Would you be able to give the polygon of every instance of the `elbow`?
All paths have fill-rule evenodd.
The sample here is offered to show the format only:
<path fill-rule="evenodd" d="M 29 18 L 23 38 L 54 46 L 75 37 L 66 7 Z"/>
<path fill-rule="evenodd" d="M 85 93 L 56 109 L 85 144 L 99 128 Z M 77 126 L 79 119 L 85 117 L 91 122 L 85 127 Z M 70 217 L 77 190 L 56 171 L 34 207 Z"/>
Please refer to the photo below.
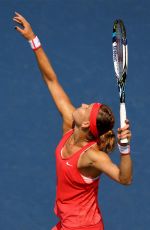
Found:
<path fill-rule="evenodd" d="M 132 181 L 126 181 L 122 183 L 122 185 L 127 186 L 131 185 L 132 183 Z"/>
<path fill-rule="evenodd" d="M 46 83 L 50 82 L 54 82 L 57 81 L 57 77 L 55 73 L 48 73 L 50 72 L 46 73 L 42 72 L 43 79 Z"/>
<path fill-rule="evenodd" d="M 128 186 L 132 184 L 132 178 L 120 178 L 120 183 L 123 185 Z"/>
<path fill-rule="evenodd" d="M 42 74 L 44 82 L 47 84 L 49 83 L 47 82 L 51 82 L 51 79 L 47 76 L 48 75 Z"/>

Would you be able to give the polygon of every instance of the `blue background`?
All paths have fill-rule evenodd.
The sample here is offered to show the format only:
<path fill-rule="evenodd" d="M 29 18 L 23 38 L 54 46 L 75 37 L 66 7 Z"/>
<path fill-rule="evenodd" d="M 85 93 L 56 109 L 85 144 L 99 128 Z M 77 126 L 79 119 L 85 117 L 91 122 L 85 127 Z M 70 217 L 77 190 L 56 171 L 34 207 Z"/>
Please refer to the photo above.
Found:
<path fill-rule="evenodd" d="M 150 225 L 150 168 L 150 156 L 149 151 L 150 147 L 149 134 L 150 121 L 149 117 L 150 109 L 149 97 L 150 93 L 149 87 L 150 27 L 150 4 L 149 0 L 142 1 L 138 0 L 63 0 L 0 0 L 0 109 L 0 229 L 7 230 L 44 230 L 49 229 L 58 222 L 53 212 L 53 208 L 55 197 L 55 159 L 54 154 L 55 148 L 62 134 L 61 125 L 61 119 L 45 85 L 42 80 L 33 53 L 28 44 L 14 29 L 14 24 L 12 20 L 15 10 L 24 15 L 31 24 L 34 31 L 39 37 L 46 52 L 51 60 L 59 79 L 75 106 L 79 106 L 82 102 L 89 103 L 99 100 L 112 108 L 116 117 L 115 130 L 119 125 L 119 101 L 117 88 L 113 70 L 111 41 L 113 21 L 117 18 L 123 18 L 127 29 L 129 48 L 129 66 L 126 92 L 127 114 L 131 123 L 132 135 L 132 156 L 134 164 L 134 171 L 133 184 L 129 186 L 122 186 L 104 176 L 101 181 L 99 195 L 100 206 L 102 211 L 106 230 L 148 230 Z M 119 163 L 119 154 L 116 150 L 112 155 L 112 161 Z"/>

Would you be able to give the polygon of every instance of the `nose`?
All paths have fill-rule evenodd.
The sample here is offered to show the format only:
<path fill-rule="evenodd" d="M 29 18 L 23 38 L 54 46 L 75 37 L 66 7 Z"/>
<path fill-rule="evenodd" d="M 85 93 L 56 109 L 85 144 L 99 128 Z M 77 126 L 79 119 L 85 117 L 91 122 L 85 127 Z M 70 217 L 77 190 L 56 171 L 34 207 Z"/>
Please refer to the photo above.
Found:
<path fill-rule="evenodd" d="M 83 108 L 88 108 L 88 104 L 84 104 L 83 102 L 82 107 Z"/>

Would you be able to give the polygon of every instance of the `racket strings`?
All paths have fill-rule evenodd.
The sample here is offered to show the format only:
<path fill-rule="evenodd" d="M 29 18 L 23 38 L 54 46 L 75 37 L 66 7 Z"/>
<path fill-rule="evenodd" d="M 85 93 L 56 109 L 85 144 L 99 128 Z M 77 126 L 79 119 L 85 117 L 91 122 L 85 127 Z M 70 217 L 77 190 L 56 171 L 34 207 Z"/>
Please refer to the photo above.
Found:
<path fill-rule="evenodd" d="M 128 62 L 128 49 L 127 45 L 126 32 L 125 27 L 122 20 L 119 19 L 114 22 L 112 39 L 113 51 L 113 57 L 115 73 L 117 80 L 118 87 L 119 91 L 120 98 L 120 102 L 125 102 L 125 85 L 127 72 Z"/>

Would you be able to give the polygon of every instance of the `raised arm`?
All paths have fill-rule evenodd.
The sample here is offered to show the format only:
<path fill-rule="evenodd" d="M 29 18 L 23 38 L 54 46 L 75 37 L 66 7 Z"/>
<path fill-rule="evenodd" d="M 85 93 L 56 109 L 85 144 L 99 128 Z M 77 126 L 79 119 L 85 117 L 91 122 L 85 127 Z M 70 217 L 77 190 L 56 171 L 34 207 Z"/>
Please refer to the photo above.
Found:
<path fill-rule="evenodd" d="M 63 89 L 59 82 L 50 62 L 47 56 L 42 47 L 43 46 L 39 46 L 38 49 L 34 49 L 34 54 L 35 54 L 38 65 L 41 72 L 44 80 L 47 85 L 50 92 L 59 111 L 63 118 L 63 131 L 65 132 L 71 128 L 73 120 L 72 119 L 72 114 L 75 109 L 70 100 L 68 96 Z M 31 41 L 36 37 L 30 25 L 26 19 L 21 15 L 19 13 L 15 13 L 13 20 L 19 24 L 20 26 L 15 27 L 16 29 L 26 40 Z"/>

